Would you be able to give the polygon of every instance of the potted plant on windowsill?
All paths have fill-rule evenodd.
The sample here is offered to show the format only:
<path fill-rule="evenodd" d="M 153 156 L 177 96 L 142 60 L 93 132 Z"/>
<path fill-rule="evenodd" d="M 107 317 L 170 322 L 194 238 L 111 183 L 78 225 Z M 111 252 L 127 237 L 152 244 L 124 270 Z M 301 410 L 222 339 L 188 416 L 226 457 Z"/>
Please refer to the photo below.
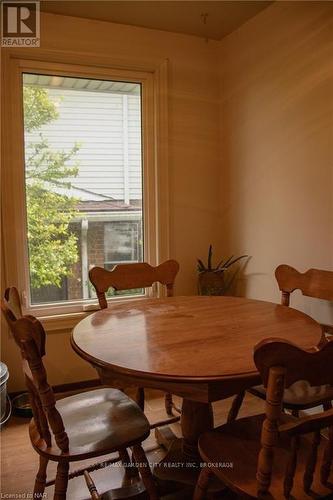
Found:
<path fill-rule="evenodd" d="M 225 260 L 223 259 L 215 266 L 213 266 L 212 257 L 213 254 L 212 249 L 212 245 L 210 245 L 208 253 L 207 265 L 205 265 L 201 259 L 197 259 L 197 268 L 199 273 L 198 280 L 198 289 L 199 295 L 224 295 L 230 287 L 238 271 L 237 269 L 231 276 L 227 277 L 226 272 L 240 260 L 249 256 L 245 255 L 237 257 L 232 256 Z"/>

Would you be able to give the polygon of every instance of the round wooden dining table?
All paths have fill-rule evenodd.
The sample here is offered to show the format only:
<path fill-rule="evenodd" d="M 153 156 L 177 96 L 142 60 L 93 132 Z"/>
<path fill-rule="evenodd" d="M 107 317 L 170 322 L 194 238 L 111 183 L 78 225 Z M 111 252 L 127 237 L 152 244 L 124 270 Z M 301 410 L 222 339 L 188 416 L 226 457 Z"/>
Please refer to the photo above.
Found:
<path fill-rule="evenodd" d="M 104 383 L 121 387 L 133 386 L 159 389 L 183 397 L 181 420 L 182 442 L 177 458 L 168 456 L 167 460 L 179 459 L 179 452 L 189 462 L 198 463 L 197 441 L 201 433 L 213 428 L 212 402 L 230 397 L 261 382 L 253 360 L 253 348 L 259 341 L 270 337 L 287 339 L 302 348 L 309 349 L 318 344 L 321 338 L 321 329 L 318 323 L 302 312 L 285 306 L 262 301 L 222 296 L 187 296 L 163 298 L 128 300 L 118 303 L 112 303 L 109 308 L 97 311 L 80 321 L 72 332 L 71 344 L 76 353 L 95 367 Z M 187 483 L 186 470 L 181 470 L 178 475 L 184 474 Z M 161 468 L 163 478 L 167 468 Z"/>

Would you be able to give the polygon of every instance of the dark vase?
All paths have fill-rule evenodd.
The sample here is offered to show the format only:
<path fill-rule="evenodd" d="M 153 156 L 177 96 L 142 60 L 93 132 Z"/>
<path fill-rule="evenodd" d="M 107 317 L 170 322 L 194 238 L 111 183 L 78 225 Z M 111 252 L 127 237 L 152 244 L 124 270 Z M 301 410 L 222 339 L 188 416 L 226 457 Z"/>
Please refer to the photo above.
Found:
<path fill-rule="evenodd" d="M 203 295 L 214 296 L 224 295 L 225 290 L 225 286 L 224 271 L 204 271 L 199 273 L 198 280 L 198 289 L 199 295 Z"/>

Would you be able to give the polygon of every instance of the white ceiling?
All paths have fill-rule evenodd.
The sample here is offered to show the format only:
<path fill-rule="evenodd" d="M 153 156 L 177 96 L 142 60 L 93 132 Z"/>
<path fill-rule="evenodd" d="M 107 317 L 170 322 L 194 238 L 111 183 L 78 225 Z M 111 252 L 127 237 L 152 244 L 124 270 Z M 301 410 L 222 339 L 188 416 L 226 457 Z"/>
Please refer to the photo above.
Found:
<path fill-rule="evenodd" d="M 221 1 L 166 1 L 162 0 L 158 1 L 130 1 L 124 0 L 120 1 L 106 0 L 102 1 L 44 0 L 41 3 L 41 11 L 71 16 L 80 17 L 143 27 L 192 35 L 219 40 L 236 29 L 273 2 L 264 0 L 255 1 L 249 0 Z"/>

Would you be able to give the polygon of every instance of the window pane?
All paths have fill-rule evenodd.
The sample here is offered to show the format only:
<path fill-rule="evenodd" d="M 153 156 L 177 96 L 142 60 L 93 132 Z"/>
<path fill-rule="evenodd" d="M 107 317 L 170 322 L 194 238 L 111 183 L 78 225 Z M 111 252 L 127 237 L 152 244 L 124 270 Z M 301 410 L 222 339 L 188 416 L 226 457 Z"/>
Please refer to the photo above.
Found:
<path fill-rule="evenodd" d="M 88 269 L 96 265 L 109 268 L 119 262 L 137 262 L 143 260 L 142 175 L 141 134 L 141 85 L 135 83 L 31 74 L 23 74 L 26 191 L 31 304 L 51 303 L 92 298 L 94 294 L 88 279 Z"/>
<path fill-rule="evenodd" d="M 138 262 L 142 261 L 142 257 L 141 226 L 140 222 L 135 221 L 129 222 L 122 222 L 118 221 L 104 224 L 104 236 L 105 262 L 106 268 L 122 262 Z"/>

